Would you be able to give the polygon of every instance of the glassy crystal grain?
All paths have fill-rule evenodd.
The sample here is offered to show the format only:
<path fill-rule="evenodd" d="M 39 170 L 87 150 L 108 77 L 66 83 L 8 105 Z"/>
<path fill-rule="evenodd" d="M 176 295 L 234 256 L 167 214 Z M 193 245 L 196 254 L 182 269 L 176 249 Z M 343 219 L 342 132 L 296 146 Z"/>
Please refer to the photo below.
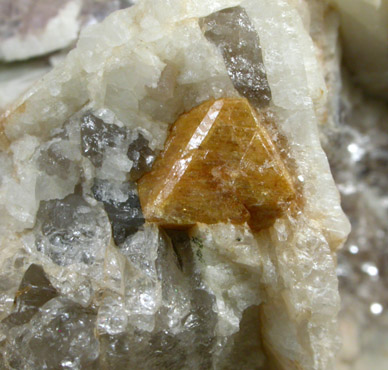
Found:
<path fill-rule="evenodd" d="M 27 323 L 38 310 L 42 306 L 47 302 L 58 295 L 57 290 L 52 286 L 43 269 L 41 266 L 35 264 L 31 264 L 25 273 L 17 291 L 15 298 L 15 305 L 14 312 L 2 322 L 11 325 L 19 325 Z"/>
<path fill-rule="evenodd" d="M 136 181 L 146 172 L 150 170 L 155 159 L 155 154 L 153 150 L 149 147 L 149 143 L 147 139 L 140 133 L 138 133 L 138 137 L 129 145 L 128 150 L 128 157 L 133 163 L 130 173 L 130 177 L 132 181 Z"/>
<path fill-rule="evenodd" d="M 90 159 L 93 164 L 97 167 L 101 167 L 104 157 L 104 153 L 107 148 L 113 148 L 122 145 L 127 137 L 127 131 L 113 124 L 108 124 L 91 114 L 87 114 L 83 118 L 81 125 L 81 145 L 82 155 Z"/>
<path fill-rule="evenodd" d="M 99 342 L 94 333 L 94 328 L 96 316 L 94 311 L 83 307 L 69 300 L 62 298 L 57 298 L 51 300 L 43 306 L 38 314 L 34 316 L 30 323 L 13 329 L 10 335 L 10 341 L 7 349 L 9 353 L 8 357 L 11 369 L 25 370 L 32 369 L 68 369 L 87 370 L 98 369 Z"/>
<path fill-rule="evenodd" d="M 214 13 L 202 19 L 201 24 L 206 38 L 217 46 L 222 53 L 227 70 L 235 88 L 242 96 L 247 98 L 252 104 L 261 107 L 267 106 L 271 99 L 271 91 L 268 83 L 264 66 L 259 38 L 254 26 L 244 8 L 239 6 L 222 10 Z"/>
<path fill-rule="evenodd" d="M 91 206 L 79 195 L 73 194 L 61 200 L 42 201 L 38 213 L 36 230 L 37 249 L 51 258 L 56 264 L 64 266 L 76 263 L 93 264 L 97 256 L 101 256 L 109 240 L 110 236 L 109 228 L 107 228 L 108 222 L 105 212 L 101 208 Z"/>

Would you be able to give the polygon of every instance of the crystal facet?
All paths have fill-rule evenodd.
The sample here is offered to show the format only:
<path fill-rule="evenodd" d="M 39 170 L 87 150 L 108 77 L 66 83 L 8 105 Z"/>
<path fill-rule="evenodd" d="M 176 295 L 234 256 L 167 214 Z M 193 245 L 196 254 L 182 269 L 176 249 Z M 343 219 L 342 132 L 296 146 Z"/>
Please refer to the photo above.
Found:
<path fill-rule="evenodd" d="M 206 38 L 214 43 L 221 50 L 227 69 L 228 73 L 236 89 L 241 95 L 245 97 L 253 104 L 259 106 L 265 106 L 271 101 L 271 94 L 266 75 L 258 35 L 244 8 L 239 6 L 222 10 L 202 19 L 202 26 Z"/>
<path fill-rule="evenodd" d="M 40 307 L 50 300 L 56 297 L 58 293 L 46 276 L 42 267 L 35 264 L 31 264 L 24 275 L 15 298 L 15 311 L 2 322 L 4 323 L 14 325 L 26 324 L 38 311 Z"/>
<path fill-rule="evenodd" d="M 62 200 L 54 200 L 46 202 L 42 202 L 37 215 L 38 221 L 36 226 L 37 244 L 37 249 L 51 258 L 56 264 L 64 266 L 75 263 L 83 263 L 89 265 L 93 264 L 97 256 L 102 254 L 107 241 L 110 237 L 106 228 L 107 219 L 103 211 L 97 207 L 91 207 L 80 195 L 71 195 Z"/>
<path fill-rule="evenodd" d="M 124 242 L 127 236 L 134 233 L 144 223 L 144 219 L 142 213 L 136 189 L 134 185 L 130 183 L 126 183 L 118 185 L 112 184 L 103 180 L 96 180 L 92 190 L 96 199 L 103 202 L 105 210 L 106 211 L 112 226 L 113 237 L 117 245 L 118 245 Z M 118 192 L 122 197 L 122 199 L 118 199 Z"/>
<path fill-rule="evenodd" d="M 258 230 L 271 226 L 295 198 L 295 189 L 290 175 L 280 157 L 264 126 L 263 117 L 255 113 L 246 99 L 226 98 L 205 102 L 179 118 L 173 126 L 164 151 L 154 165 L 152 171 L 139 180 L 139 195 L 146 220 L 168 227 L 188 227 L 200 222 L 211 224 L 222 222 L 242 223 L 248 222 L 252 229 Z"/>

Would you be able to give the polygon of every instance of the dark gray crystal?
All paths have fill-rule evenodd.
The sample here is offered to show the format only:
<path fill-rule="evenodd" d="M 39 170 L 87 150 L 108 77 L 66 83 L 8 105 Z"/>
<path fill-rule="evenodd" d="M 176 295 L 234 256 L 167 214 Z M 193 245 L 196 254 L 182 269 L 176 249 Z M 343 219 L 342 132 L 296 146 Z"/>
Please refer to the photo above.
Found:
<path fill-rule="evenodd" d="M 19 325 L 27 323 L 38 310 L 42 306 L 47 302 L 58 295 L 56 289 L 52 286 L 43 269 L 41 266 L 32 263 L 26 271 L 20 284 L 15 299 L 15 307 L 14 312 L 5 319 L 2 323 L 13 325 Z"/>
<path fill-rule="evenodd" d="M 260 322 L 257 317 L 260 317 L 260 311 L 259 306 L 251 306 L 244 311 L 243 316 L 240 322 L 240 330 L 232 336 L 229 340 L 232 346 L 231 350 L 226 357 L 222 359 L 222 369 L 227 370 L 232 370 L 235 368 L 235 364 L 238 363 L 241 370 L 263 370 L 267 369 L 263 355 L 262 340 L 260 330 Z"/>
<path fill-rule="evenodd" d="M 259 107 L 267 106 L 271 98 L 271 91 L 267 80 L 265 68 L 263 62 L 261 48 L 258 35 L 245 10 L 238 6 L 231 8 L 225 9 L 207 16 L 201 20 L 201 25 L 206 38 L 217 46 L 222 53 L 227 70 L 236 90 L 253 104 Z"/>
<path fill-rule="evenodd" d="M 139 132 L 137 139 L 132 142 L 129 146 L 128 151 L 128 157 L 133 163 L 130 173 L 130 177 L 132 181 L 136 181 L 145 173 L 151 170 L 154 161 L 156 156 L 153 150 L 150 149 L 148 140 Z"/>
<path fill-rule="evenodd" d="M 88 114 L 83 117 L 81 124 L 81 149 L 82 155 L 91 160 L 91 161 L 96 167 L 100 167 L 102 164 L 105 150 L 109 147 L 116 147 L 122 145 L 127 138 L 127 130 L 121 128 L 116 125 L 107 123 L 91 114 Z"/>
<path fill-rule="evenodd" d="M 129 182 L 117 185 L 105 180 L 96 179 L 92 191 L 96 200 L 103 202 L 105 210 L 108 214 L 109 220 L 112 226 L 113 237 L 116 245 L 123 243 L 127 237 L 137 231 L 141 225 L 145 223 L 135 184 Z M 117 195 L 118 191 L 126 200 L 121 202 Z"/>

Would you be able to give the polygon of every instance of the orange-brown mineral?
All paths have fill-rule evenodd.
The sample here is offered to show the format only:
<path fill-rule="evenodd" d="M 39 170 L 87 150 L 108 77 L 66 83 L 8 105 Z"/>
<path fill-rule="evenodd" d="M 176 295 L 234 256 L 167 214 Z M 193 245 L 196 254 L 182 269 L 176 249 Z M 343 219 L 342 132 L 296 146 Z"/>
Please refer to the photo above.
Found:
<path fill-rule="evenodd" d="M 143 212 L 147 221 L 158 223 L 162 226 L 176 228 L 189 227 L 199 222 L 210 224 L 221 222 L 242 223 L 247 222 L 253 230 L 259 230 L 270 226 L 284 212 L 295 197 L 295 190 L 290 176 L 262 122 L 263 118 L 252 108 L 246 99 L 236 98 L 225 98 L 217 100 L 210 100 L 196 107 L 189 112 L 182 115 L 173 125 L 163 151 L 150 172 L 143 176 L 138 182 L 140 200 Z"/>

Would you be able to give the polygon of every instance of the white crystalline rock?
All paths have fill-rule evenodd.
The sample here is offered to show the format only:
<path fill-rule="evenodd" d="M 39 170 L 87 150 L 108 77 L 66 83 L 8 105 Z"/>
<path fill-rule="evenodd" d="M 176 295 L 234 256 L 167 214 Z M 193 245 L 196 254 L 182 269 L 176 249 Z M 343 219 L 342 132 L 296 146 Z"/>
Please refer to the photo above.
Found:
<path fill-rule="evenodd" d="M 85 29 L 75 50 L 7 111 L 0 122 L 1 167 L 5 171 L 0 180 L 0 200 L 2 236 L 1 275 L 5 278 L 17 256 L 23 253 L 23 259 L 13 273 L 14 282 L 7 281 L 0 303 L 5 318 L 11 311 L 13 299 L 23 273 L 31 262 L 41 264 L 54 287 L 63 295 L 80 305 L 97 311 L 96 329 L 100 336 L 100 362 L 106 368 L 208 368 L 231 368 L 332 369 L 339 346 L 336 323 L 339 306 L 335 253 L 349 234 L 349 224 L 341 209 L 339 196 L 319 139 L 318 126 L 330 101 L 323 68 L 324 49 L 311 34 L 308 3 L 286 1 L 252 0 L 184 1 L 142 0 L 129 9 L 114 13 L 103 22 Z M 116 190 L 130 178 L 132 169 L 139 165 L 135 155 L 128 159 L 125 152 L 138 139 L 134 132 L 141 132 L 143 145 L 153 154 L 162 149 L 170 126 L 181 113 L 211 98 L 239 96 L 220 50 L 204 36 L 200 18 L 236 5 L 245 11 L 260 40 L 263 62 L 272 98 L 267 107 L 276 125 L 275 140 L 278 133 L 287 140 L 287 155 L 300 185 L 302 207 L 297 213 L 288 212 L 269 229 L 253 234 L 246 226 L 218 225 L 197 225 L 187 241 L 182 236 L 165 234 L 136 215 L 136 231 L 124 229 L 129 221 L 127 210 L 135 200 L 123 198 Z M 47 204 L 68 210 L 75 221 L 69 225 L 74 234 L 69 236 L 52 221 L 41 221 Z M 92 219 L 83 217 L 69 199 L 82 196 Z M 97 198 L 96 180 L 109 182 Z M 89 260 L 74 252 L 75 247 L 96 258 Z M 35 238 L 43 236 L 48 244 L 40 248 Z M 124 242 L 117 242 L 120 232 L 125 232 Z M 114 247 L 107 217 L 113 226 Z M 63 247 L 63 259 L 54 252 Z M 98 225 L 95 234 L 89 226 Z M 5 349 L 5 359 L 12 362 Z M 98 239 L 98 252 L 93 243 Z"/>
<path fill-rule="evenodd" d="M 206 225 L 199 225 L 192 232 L 192 243 L 197 266 L 201 274 L 204 283 L 208 290 L 215 296 L 216 302 L 214 309 L 218 314 L 219 318 L 216 328 L 219 336 L 226 337 L 238 332 L 243 313 L 249 306 L 262 304 L 262 293 L 258 288 L 262 266 L 262 258 L 258 246 L 248 228 L 230 227 L 226 234 L 224 225 L 215 225 L 214 227 Z"/>

